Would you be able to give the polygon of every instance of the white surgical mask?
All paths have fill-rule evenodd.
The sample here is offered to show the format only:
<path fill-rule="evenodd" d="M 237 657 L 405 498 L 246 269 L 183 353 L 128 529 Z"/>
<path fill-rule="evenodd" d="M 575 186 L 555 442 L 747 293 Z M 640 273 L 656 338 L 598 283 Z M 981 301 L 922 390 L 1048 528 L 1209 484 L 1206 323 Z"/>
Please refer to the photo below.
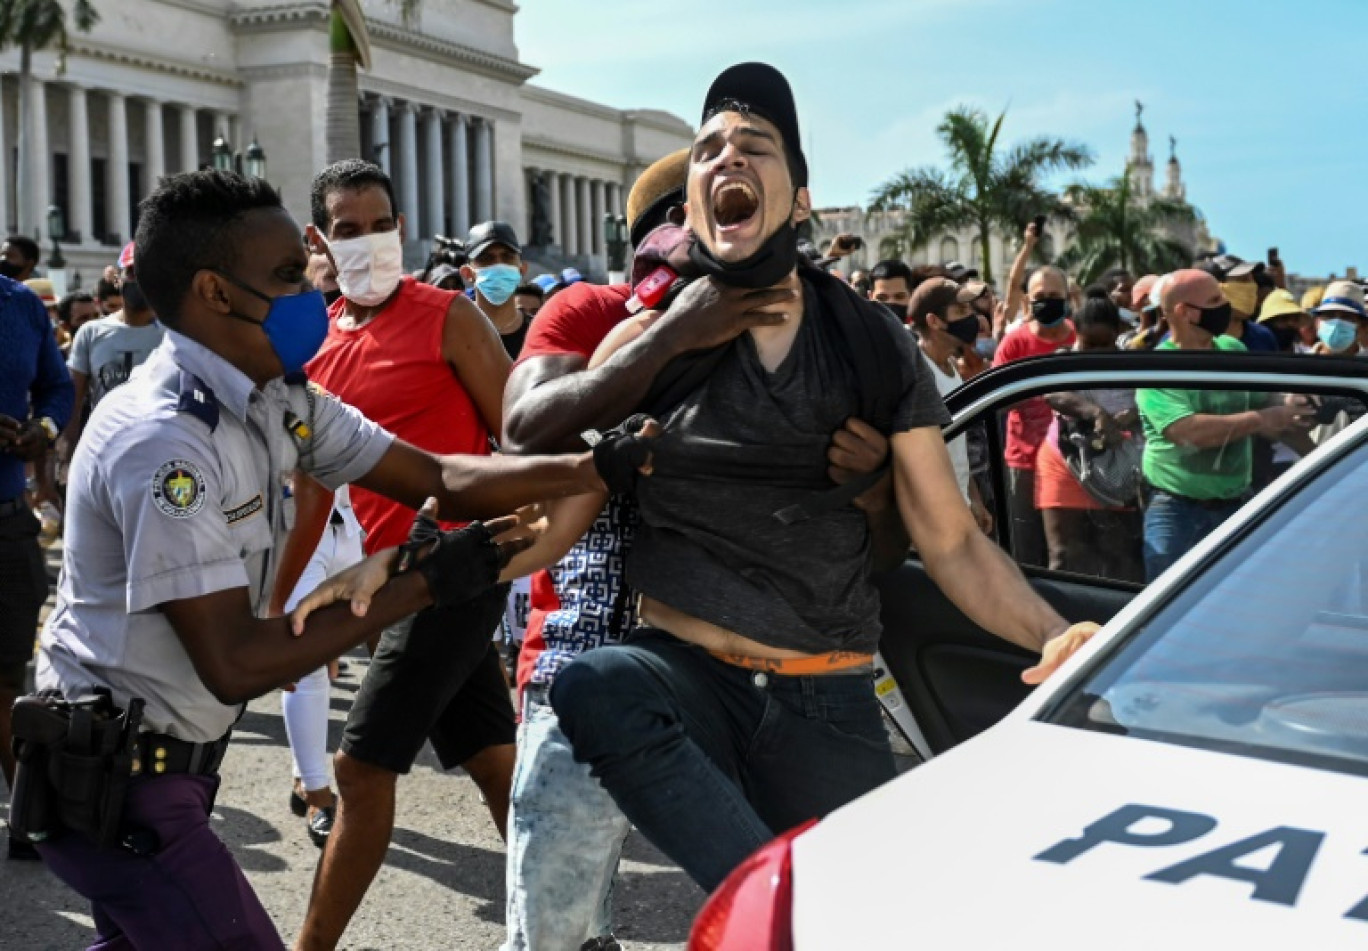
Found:
<path fill-rule="evenodd" d="M 337 282 L 344 297 L 357 304 L 368 307 L 377 306 L 389 298 L 397 286 L 403 273 L 402 246 L 398 229 L 326 243 L 337 268 Z"/>
<path fill-rule="evenodd" d="M 1126 308 L 1120 308 L 1119 311 L 1121 318 L 1125 323 L 1133 327 L 1138 325 L 1140 321 L 1139 315 L 1135 312 Z"/>

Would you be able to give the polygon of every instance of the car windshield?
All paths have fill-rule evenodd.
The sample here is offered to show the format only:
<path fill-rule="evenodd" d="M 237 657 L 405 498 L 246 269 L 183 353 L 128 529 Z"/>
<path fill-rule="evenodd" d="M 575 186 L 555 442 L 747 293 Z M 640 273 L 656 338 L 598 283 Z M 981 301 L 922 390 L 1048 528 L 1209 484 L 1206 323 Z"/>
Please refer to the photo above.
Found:
<path fill-rule="evenodd" d="M 1368 775 L 1368 446 L 1360 445 L 1317 477 L 1191 581 L 1087 681 L 1069 694 L 1047 719 L 1069 725 Z"/>

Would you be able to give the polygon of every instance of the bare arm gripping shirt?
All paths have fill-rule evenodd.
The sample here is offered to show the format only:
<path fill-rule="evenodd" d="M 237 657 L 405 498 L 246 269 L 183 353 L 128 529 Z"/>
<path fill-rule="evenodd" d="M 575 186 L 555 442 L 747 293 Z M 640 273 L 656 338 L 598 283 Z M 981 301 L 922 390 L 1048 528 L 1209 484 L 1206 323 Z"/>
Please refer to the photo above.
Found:
<path fill-rule="evenodd" d="M 859 394 L 852 366 L 830 346 L 811 286 L 805 285 L 805 316 L 789 353 L 773 374 L 763 368 L 750 333 L 735 340 L 707 381 L 666 416 L 655 456 L 655 473 L 637 483 L 643 526 L 628 563 L 628 581 L 636 590 L 682 612 L 770 646 L 816 653 L 834 650 L 874 651 L 881 631 L 878 595 L 870 580 L 870 534 L 864 511 L 851 506 L 785 526 L 773 514 L 829 487 L 827 453 L 832 434 L 858 412 Z M 886 315 L 889 343 L 899 355 L 901 396 L 893 420 L 894 433 L 941 424 L 949 420 L 933 379 L 924 369 L 914 339 L 891 315 Z M 679 475 L 682 454 L 717 451 L 718 446 L 731 456 L 733 474 Z"/>

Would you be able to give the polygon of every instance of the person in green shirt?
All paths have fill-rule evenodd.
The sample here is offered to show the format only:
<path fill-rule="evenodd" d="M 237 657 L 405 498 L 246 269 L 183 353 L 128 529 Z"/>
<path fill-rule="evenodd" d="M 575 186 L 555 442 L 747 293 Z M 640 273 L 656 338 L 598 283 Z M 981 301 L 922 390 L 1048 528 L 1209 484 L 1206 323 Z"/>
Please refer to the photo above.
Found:
<path fill-rule="evenodd" d="M 1261 435 L 1271 440 L 1294 440 L 1306 432 L 1313 410 L 1301 398 L 1273 402 L 1258 394 L 1219 390 L 1141 389 L 1136 394 L 1146 441 L 1142 466 L 1151 497 L 1145 514 L 1144 555 L 1147 581 L 1154 579 L 1231 515 L 1247 497 L 1252 479 L 1252 436 Z M 1210 350 L 1245 352 L 1243 343 L 1224 335 L 1231 318 L 1231 307 L 1215 277 L 1192 268 L 1171 274 L 1162 293 L 1162 307 L 1170 328 L 1170 338 L 1159 345 L 1160 350 Z"/>

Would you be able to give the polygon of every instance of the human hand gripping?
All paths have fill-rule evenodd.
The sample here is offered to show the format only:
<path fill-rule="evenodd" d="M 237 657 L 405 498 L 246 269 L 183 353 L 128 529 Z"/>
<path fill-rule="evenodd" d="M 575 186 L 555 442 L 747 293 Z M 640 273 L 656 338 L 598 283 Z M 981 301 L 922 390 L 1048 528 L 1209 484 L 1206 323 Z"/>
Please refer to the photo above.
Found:
<path fill-rule="evenodd" d="M 1081 622 L 1070 626 L 1061 633 L 1047 641 L 1042 651 L 1040 663 L 1022 672 L 1021 678 L 1024 683 L 1034 686 L 1042 683 L 1092 638 L 1100 629 L 1100 625 L 1093 622 Z"/>
<path fill-rule="evenodd" d="M 789 279 L 771 288 L 749 289 L 725 285 L 710 276 L 691 281 L 680 293 L 657 324 L 657 332 L 666 336 L 674 353 L 704 350 L 729 342 L 753 327 L 781 325 L 785 320 L 784 307 L 794 307 L 801 299 L 801 289 L 795 281 Z"/>
<path fill-rule="evenodd" d="M 415 517 L 408 544 L 379 552 L 324 582 L 301 600 L 289 616 L 294 636 L 302 634 L 309 614 L 337 602 L 348 601 L 355 616 L 364 617 L 376 595 L 398 571 L 413 569 L 422 573 L 435 603 L 441 607 L 464 602 L 497 583 L 498 573 L 509 560 L 532 543 L 520 529 L 518 517 L 514 515 L 473 523 L 457 530 L 442 533 L 436 520 L 437 500 L 430 497 Z"/>
<path fill-rule="evenodd" d="M 887 462 L 890 443 L 884 435 L 864 421 L 851 417 L 833 435 L 827 453 L 829 465 L 828 476 L 839 486 L 879 469 Z M 894 503 L 891 472 L 854 501 L 854 505 L 866 511 L 880 511 Z"/>

